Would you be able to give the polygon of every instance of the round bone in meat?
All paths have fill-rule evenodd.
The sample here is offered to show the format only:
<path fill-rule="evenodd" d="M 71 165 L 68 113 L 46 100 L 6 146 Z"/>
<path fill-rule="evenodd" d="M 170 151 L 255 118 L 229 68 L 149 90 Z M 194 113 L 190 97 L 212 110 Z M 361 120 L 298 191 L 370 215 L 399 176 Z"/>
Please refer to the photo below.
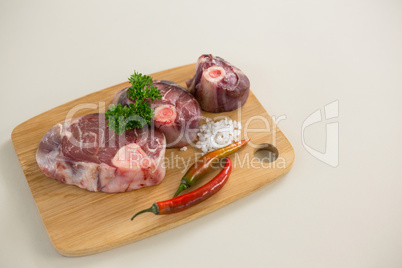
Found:
<path fill-rule="evenodd" d="M 156 114 L 153 120 L 154 127 L 163 133 L 166 138 L 167 148 L 174 148 L 186 146 L 192 142 L 197 138 L 197 134 L 199 130 L 199 125 L 201 118 L 201 109 L 199 104 L 195 98 L 184 88 L 173 82 L 165 80 L 154 80 L 153 85 L 157 87 L 161 92 L 162 96 L 161 100 L 148 101 Z M 128 87 L 115 93 L 115 94 L 112 104 L 119 104 L 126 106 L 133 102 L 127 95 Z"/>
<path fill-rule="evenodd" d="M 248 78 L 241 70 L 219 57 L 215 57 L 210 54 L 205 54 L 200 56 L 197 63 L 196 72 L 193 78 L 186 81 L 188 87 L 190 91 L 199 102 L 202 109 L 206 111 L 215 113 L 235 110 L 242 106 L 248 99 L 250 88 L 250 83 Z"/>
<path fill-rule="evenodd" d="M 115 134 L 114 130 L 108 128 L 104 114 L 91 114 L 58 123 L 47 132 L 41 141 L 37 150 L 36 159 L 39 167 L 45 175 L 67 184 L 71 184 L 90 191 L 96 191 L 112 193 L 129 191 L 158 184 L 162 181 L 165 175 L 165 167 L 163 163 L 166 142 L 163 134 L 157 130 L 153 131 L 148 127 L 129 130 L 121 135 Z"/>

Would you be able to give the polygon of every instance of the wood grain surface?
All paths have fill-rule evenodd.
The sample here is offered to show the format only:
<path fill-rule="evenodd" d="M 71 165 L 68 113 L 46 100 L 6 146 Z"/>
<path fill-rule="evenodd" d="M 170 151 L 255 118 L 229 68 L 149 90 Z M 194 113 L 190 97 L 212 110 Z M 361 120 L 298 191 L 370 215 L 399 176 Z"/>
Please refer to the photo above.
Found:
<path fill-rule="evenodd" d="M 236 111 L 217 114 L 203 112 L 204 117 L 219 119 L 226 116 L 236 120 L 240 120 L 243 126 L 242 137 L 250 137 L 252 141 L 237 153 L 231 156 L 234 166 L 230 179 L 220 192 L 204 202 L 185 211 L 173 215 L 157 216 L 150 213 L 144 214 L 132 221 L 129 220 L 134 213 L 150 206 L 155 202 L 164 200 L 172 197 L 185 171 L 183 160 L 193 163 L 199 156 L 199 150 L 190 147 L 186 152 L 175 149 L 167 149 L 166 154 L 167 173 L 161 184 L 146 188 L 125 193 L 110 194 L 86 191 L 75 186 L 67 185 L 47 177 L 41 171 L 36 162 L 35 156 L 38 144 L 47 131 L 54 125 L 69 117 L 104 111 L 111 101 L 115 92 L 129 85 L 125 82 L 88 95 L 54 108 L 19 125 L 12 131 L 12 140 L 20 163 L 49 236 L 58 252 L 66 256 L 78 256 L 96 253 L 130 243 L 173 228 L 212 212 L 253 192 L 273 181 L 289 171 L 294 161 L 294 151 L 288 140 L 276 125 L 252 92 L 244 106 Z M 153 78 L 171 80 L 185 87 L 185 80 L 191 78 L 195 72 L 195 63 L 151 74 Z M 275 145 L 279 153 L 278 159 L 272 163 L 264 163 L 257 160 L 253 154 L 265 144 Z M 219 170 L 214 170 L 192 189 L 211 179 Z"/>

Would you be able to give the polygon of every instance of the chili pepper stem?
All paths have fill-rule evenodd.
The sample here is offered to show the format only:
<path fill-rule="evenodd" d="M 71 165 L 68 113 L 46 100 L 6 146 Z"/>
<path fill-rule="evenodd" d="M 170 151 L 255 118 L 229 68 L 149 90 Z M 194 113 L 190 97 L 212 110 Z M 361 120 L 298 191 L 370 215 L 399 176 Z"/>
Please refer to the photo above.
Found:
<path fill-rule="evenodd" d="M 204 155 L 195 162 L 187 171 L 183 177 L 180 184 L 179 188 L 173 197 L 177 197 L 180 193 L 182 191 L 193 186 L 198 179 L 203 176 L 212 168 L 212 164 L 217 160 L 221 159 L 230 155 L 236 152 L 246 145 L 250 140 L 250 138 L 235 142 L 226 146 L 216 150 L 208 153 Z"/>
<path fill-rule="evenodd" d="M 132 222 L 134 218 L 139 215 L 146 212 L 151 212 L 155 214 L 156 215 L 160 214 L 159 213 L 159 209 L 157 204 L 155 202 L 150 208 L 142 210 L 143 211 L 140 211 L 134 215 L 131 219 Z"/>

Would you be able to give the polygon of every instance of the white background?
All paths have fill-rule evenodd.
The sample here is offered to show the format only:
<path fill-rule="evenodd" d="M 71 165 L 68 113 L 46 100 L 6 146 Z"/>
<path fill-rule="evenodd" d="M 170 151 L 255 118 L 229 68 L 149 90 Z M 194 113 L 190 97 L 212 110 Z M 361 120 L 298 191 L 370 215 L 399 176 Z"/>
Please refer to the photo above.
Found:
<path fill-rule="evenodd" d="M 401 109 L 402 92 L 402 1 L 388 1 L 193 1 L 3 1 L 0 5 L 0 110 L 1 118 L 0 153 L 0 267 L 13 267 L 204 267 L 402 267 L 402 226 Z M 73 99 L 125 81 L 133 70 L 150 73 L 194 62 L 203 53 L 211 53 L 223 57 L 243 70 L 250 78 L 253 92 L 271 115 L 287 115 L 279 125 L 294 147 L 296 159 L 292 170 L 282 178 L 262 189 L 224 208 L 190 223 L 135 243 L 95 255 L 75 258 L 62 257 L 51 244 L 16 156 L 10 138 L 12 129 L 23 121 Z M 311 156 L 301 144 L 301 124 L 313 112 L 339 99 L 339 117 L 328 121 L 339 123 L 339 167 L 333 168 Z M 306 142 L 315 149 L 323 151 L 325 146 L 325 121 L 306 128 Z"/>

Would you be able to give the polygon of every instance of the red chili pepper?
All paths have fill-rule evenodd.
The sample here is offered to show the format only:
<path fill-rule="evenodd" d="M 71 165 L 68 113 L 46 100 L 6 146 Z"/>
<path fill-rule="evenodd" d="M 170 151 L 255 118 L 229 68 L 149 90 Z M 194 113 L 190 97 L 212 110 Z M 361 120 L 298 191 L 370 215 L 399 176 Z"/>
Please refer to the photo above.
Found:
<path fill-rule="evenodd" d="M 131 219 L 132 220 L 137 216 L 145 212 L 151 212 L 157 215 L 169 214 L 179 212 L 186 209 L 191 207 L 207 199 L 219 191 L 227 181 L 231 172 L 232 168 L 232 163 L 229 158 L 225 158 L 226 163 L 224 167 L 221 172 L 210 181 L 201 187 L 188 193 L 172 199 L 155 203 L 149 208 L 141 211 L 135 214 Z"/>
<path fill-rule="evenodd" d="M 212 163 L 217 160 L 228 156 L 237 151 L 250 141 L 250 138 L 237 142 L 233 143 L 227 146 L 208 153 L 203 156 L 191 166 L 182 179 L 178 189 L 175 194 L 174 197 L 178 196 L 182 191 L 194 185 L 197 180 L 208 172 L 211 168 Z"/>

